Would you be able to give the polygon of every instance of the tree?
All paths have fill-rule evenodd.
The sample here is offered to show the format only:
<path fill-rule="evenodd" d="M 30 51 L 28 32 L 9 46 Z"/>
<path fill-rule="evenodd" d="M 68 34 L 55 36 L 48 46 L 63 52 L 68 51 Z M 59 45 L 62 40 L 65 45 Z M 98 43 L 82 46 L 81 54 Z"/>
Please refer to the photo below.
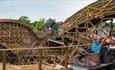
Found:
<path fill-rule="evenodd" d="M 22 22 L 27 24 L 31 24 L 31 19 L 30 21 L 29 17 L 25 16 L 21 16 L 18 20 Z"/>
<path fill-rule="evenodd" d="M 46 19 L 42 18 L 37 21 L 31 22 L 32 21 L 28 18 L 30 17 L 25 16 L 21 16 L 18 20 L 24 23 L 31 25 L 33 28 L 34 29 L 39 30 L 37 31 L 42 31 L 45 25 L 45 20 Z"/>
<path fill-rule="evenodd" d="M 43 18 L 39 20 L 34 22 L 33 24 L 36 25 L 33 27 L 39 31 L 42 31 L 44 27 L 45 23 L 45 19 Z"/>
<path fill-rule="evenodd" d="M 58 21 L 55 25 L 55 32 L 57 33 L 61 32 L 61 26 L 59 22 Z"/>

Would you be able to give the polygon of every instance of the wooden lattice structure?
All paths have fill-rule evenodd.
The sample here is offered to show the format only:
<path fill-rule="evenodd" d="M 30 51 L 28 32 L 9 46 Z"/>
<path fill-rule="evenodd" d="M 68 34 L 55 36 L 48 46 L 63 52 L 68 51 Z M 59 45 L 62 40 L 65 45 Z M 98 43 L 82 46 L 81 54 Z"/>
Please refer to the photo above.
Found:
<path fill-rule="evenodd" d="M 95 31 L 96 35 L 98 31 L 100 31 L 104 33 L 104 30 L 106 30 L 104 29 L 109 30 L 110 33 L 115 30 L 113 26 L 113 19 L 115 19 L 115 1 L 113 0 L 99 0 L 95 2 L 90 5 L 89 5 L 77 12 L 65 21 L 62 25 L 62 39 L 66 38 L 70 38 L 70 39 L 78 42 L 80 43 L 84 42 L 82 43 L 87 43 L 91 40 L 90 36 L 91 36 L 92 31 Z M 108 23 L 111 25 L 110 28 L 107 29 L 107 28 L 103 29 L 105 28 L 102 27 L 106 22 L 107 21 L 109 20 L 112 22 Z"/>
<path fill-rule="evenodd" d="M 111 36 L 111 32 L 115 30 L 112 26 L 113 26 L 113 20 L 115 17 L 115 0 L 99 0 L 94 3 L 90 5 L 79 11 L 66 20 L 62 25 L 62 32 L 60 37 L 62 42 L 65 42 L 65 39 L 69 39 L 71 43 L 66 45 L 61 46 L 61 47 L 70 46 L 65 49 L 61 51 L 59 50 L 61 49 L 54 49 L 54 48 L 48 51 L 47 49 L 42 49 L 42 53 L 44 54 L 43 58 L 46 57 L 44 58 L 51 59 L 55 60 L 53 61 L 58 60 L 54 58 L 58 58 L 59 59 L 58 63 L 63 64 L 63 63 L 66 59 L 66 57 L 68 57 L 68 61 L 75 59 L 76 52 L 78 51 L 80 46 L 76 46 L 75 48 L 75 45 L 81 45 L 84 47 L 85 45 L 83 44 L 90 44 L 91 40 L 91 35 L 93 31 L 97 34 L 100 32 L 104 33 L 104 31 L 105 29 L 101 26 L 106 23 L 106 21 L 110 20 L 111 22 L 110 21 L 111 28 L 108 29 L 108 28 L 105 30 L 109 30 Z M 40 33 L 38 33 L 36 34 L 31 27 L 27 25 L 22 23 L 22 22 L 16 20 L 6 19 L 1 19 L 0 22 L 0 44 L 5 47 L 1 47 L 4 48 L 10 49 L 15 48 L 36 48 L 40 46 L 40 47 L 44 47 L 44 43 L 48 42 L 46 41 L 48 40 L 44 39 L 45 35 L 39 36 Z M 39 62 L 38 56 L 37 56 L 40 52 L 33 50 L 34 51 L 30 50 L 26 51 L 12 51 L 13 54 L 18 55 L 15 62 L 18 64 L 26 64 L 37 63 L 38 60 Z M 61 57 L 60 54 L 59 56 L 60 52 L 62 52 Z M 69 47 L 73 47 L 74 48 L 69 48 Z M 42 33 L 40 34 L 44 34 L 46 33 Z M 49 45 L 45 45 L 46 47 Z M 56 54 L 53 53 L 57 52 L 56 53 Z M 66 42 L 68 43 L 67 40 Z"/>
<path fill-rule="evenodd" d="M 71 43 L 66 45 L 68 45 L 69 46 L 74 45 L 78 44 L 76 45 L 91 44 L 92 39 L 92 35 L 94 32 L 94 35 L 98 35 L 103 38 L 109 37 L 107 38 L 112 39 L 115 35 L 115 31 L 114 24 L 113 20 L 115 19 L 115 0 L 99 0 L 95 2 L 90 5 L 89 5 L 77 12 L 65 21 L 62 25 L 62 30 L 61 39 L 64 41 L 68 39 L 72 41 L 70 41 Z M 74 55 L 77 51 L 75 48 L 72 53 L 73 54 L 68 53 L 68 55 L 73 56 L 68 58 L 70 59 L 75 59 Z M 102 27 L 107 24 L 111 25 L 110 26 L 109 28 L 105 27 L 106 28 Z M 110 21 L 108 24 L 107 21 Z M 84 47 L 86 47 L 85 45 Z M 87 47 L 89 47 L 88 45 Z M 107 31 L 109 32 L 106 32 Z"/>
<path fill-rule="evenodd" d="M 33 30 L 33 28 L 29 26 L 24 23 L 21 22 L 17 20 L 7 19 L 0 19 L 0 40 L 1 48 L 9 49 L 18 48 L 33 48 L 38 47 L 41 43 L 43 39 L 39 37 L 40 36 L 36 34 Z M 16 57 L 19 62 L 17 63 L 20 64 L 19 61 L 20 63 L 20 59 L 22 59 L 21 56 L 23 54 L 31 53 L 32 55 L 32 51 L 27 51 L 29 52 L 25 51 L 21 52 L 20 50 L 20 52 L 14 51 L 15 52 L 11 51 L 12 54 L 17 56 L 19 57 Z"/>
<path fill-rule="evenodd" d="M 31 27 L 27 25 L 22 23 L 22 22 L 16 20 L 6 19 L 1 19 L 0 22 L 0 43 L 6 47 L 4 48 L 14 48 L 29 47 L 34 47 L 38 40 L 37 36 L 33 31 Z M 30 45 L 34 44 L 33 45 L 33 46 Z"/>

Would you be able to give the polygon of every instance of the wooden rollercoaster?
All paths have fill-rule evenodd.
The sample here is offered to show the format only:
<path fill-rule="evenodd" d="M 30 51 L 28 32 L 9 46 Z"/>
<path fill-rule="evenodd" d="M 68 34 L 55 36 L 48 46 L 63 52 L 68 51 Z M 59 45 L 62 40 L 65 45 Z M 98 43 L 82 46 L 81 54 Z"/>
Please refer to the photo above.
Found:
<path fill-rule="evenodd" d="M 110 38 L 115 36 L 115 29 L 113 25 L 114 25 L 115 13 L 115 0 L 99 0 L 94 3 L 84 8 L 73 15 L 64 22 L 61 27 L 62 29 L 61 35 L 58 37 L 59 41 L 63 42 L 64 44 L 59 47 L 48 47 L 50 45 L 46 44 L 49 41 L 45 39 L 45 33 L 38 33 L 34 31 L 31 27 L 17 20 L 7 19 L 1 19 L 0 22 L 0 43 L 2 47 L 0 48 L 9 49 L 10 49 L 6 51 L 11 51 L 12 54 L 17 56 L 16 57 L 15 64 L 28 64 L 37 63 L 38 60 L 39 62 L 38 54 L 41 52 L 35 50 L 36 48 L 43 47 L 47 47 L 49 48 L 43 48 L 42 49 L 43 57 L 40 58 L 47 59 L 53 59 L 54 62 L 58 63 L 63 64 L 65 60 L 71 62 L 74 58 L 75 60 L 75 54 L 77 54 L 80 52 L 79 48 L 81 48 L 81 44 L 84 47 L 88 47 L 91 43 L 91 35 L 93 31 L 95 35 L 100 34 L 107 36 L 109 34 L 107 34 L 108 32 L 111 37 Z M 110 28 L 103 28 L 104 24 L 105 26 L 108 20 L 109 22 Z M 25 51 L 21 50 L 20 51 L 16 51 L 16 49 L 21 49 L 21 48 L 26 49 Z M 33 50 L 29 50 L 30 47 L 30 49 L 34 48 Z M 56 40 L 57 38 L 55 37 L 54 41 Z M 105 30 L 108 31 L 106 34 Z M 59 61 L 55 61 L 58 59 L 59 59 Z M 15 49 L 15 51 L 13 50 L 10 50 L 13 49 Z M 69 57 L 68 58 L 68 59 L 65 58 Z M 44 62 L 45 63 L 46 59 Z M 69 44 L 66 44 L 67 43 Z"/>

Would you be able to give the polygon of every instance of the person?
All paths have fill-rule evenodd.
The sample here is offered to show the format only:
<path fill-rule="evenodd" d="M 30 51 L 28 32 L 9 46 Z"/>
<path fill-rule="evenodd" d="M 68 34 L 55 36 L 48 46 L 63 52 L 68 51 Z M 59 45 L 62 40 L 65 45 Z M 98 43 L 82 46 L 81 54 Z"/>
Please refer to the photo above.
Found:
<path fill-rule="evenodd" d="M 99 53 L 101 49 L 102 45 L 101 41 L 102 43 L 102 39 L 101 38 L 97 38 L 93 40 L 92 43 L 91 48 L 91 52 L 95 53 Z"/>
<path fill-rule="evenodd" d="M 115 47 L 113 44 L 115 44 L 115 42 L 112 40 L 109 41 L 108 42 L 106 41 L 103 45 L 103 47 L 100 53 L 101 53 L 100 60 L 101 62 L 99 63 L 107 63 L 112 62 L 115 58 L 115 49 L 114 51 Z M 105 45 L 105 43 L 106 43 L 106 44 Z M 107 45 L 107 43 L 108 43 L 108 44 Z"/>
<path fill-rule="evenodd" d="M 110 45 L 109 43 L 109 48 L 112 53 L 112 56 L 114 60 L 115 58 L 115 40 L 111 40 Z"/>
<path fill-rule="evenodd" d="M 103 63 L 105 63 L 105 58 L 108 51 L 109 44 L 108 43 L 104 41 L 101 48 L 100 53 L 100 61 L 101 65 Z"/>
<path fill-rule="evenodd" d="M 96 56 L 97 58 L 94 59 L 93 58 L 90 58 L 90 61 L 87 62 L 92 64 L 89 65 L 94 66 L 100 63 L 99 61 L 100 59 L 98 57 L 101 57 L 99 55 L 100 54 L 100 51 L 102 46 L 102 38 L 99 37 L 99 36 L 96 37 L 95 38 L 92 38 L 92 44 L 91 44 L 91 47 L 88 50 L 87 52 L 90 52 L 88 53 L 90 55 L 90 57 L 95 57 Z M 91 56 L 92 55 L 92 56 Z M 89 59 L 89 58 L 88 59 Z"/>

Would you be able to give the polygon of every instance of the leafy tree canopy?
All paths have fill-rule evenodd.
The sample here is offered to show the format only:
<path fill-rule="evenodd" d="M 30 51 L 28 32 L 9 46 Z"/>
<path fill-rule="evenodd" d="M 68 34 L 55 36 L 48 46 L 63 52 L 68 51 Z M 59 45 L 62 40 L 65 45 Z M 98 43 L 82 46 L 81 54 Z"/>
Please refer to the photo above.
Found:
<path fill-rule="evenodd" d="M 43 27 L 49 27 L 47 28 L 51 27 L 52 28 L 53 27 L 56 32 L 60 32 L 60 26 L 59 22 L 56 22 L 55 19 L 52 19 L 50 18 L 47 20 L 43 18 L 41 18 L 38 20 L 33 22 L 28 18 L 30 17 L 25 16 L 21 16 L 18 20 L 27 24 L 31 25 L 33 28 L 34 29 L 39 30 L 37 31 L 41 31 L 45 28 Z"/>
<path fill-rule="evenodd" d="M 43 17 L 42 19 L 38 19 L 40 20 L 34 22 L 33 24 L 35 24 L 34 27 L 36 29 L 39 31 L 42 31 L 44 27 L 45 23 L 45 19 Z"/>
<path fill-rule="evenodd" d="M 29 17 L 25 16 L 21 16 L 19 19 L 19 21 L 29 24 L 30 24 L 31 20 L 30 21 Z"/>
<path fill-rule="evenodd" d="M 22 22 L 30 25 L 35 29 L 39 31 L 42 31 L 44 27 L 45 23 L 45 19 L 43 18 L 40 19 L 36 21 L 32 22 L 31 21 L 29 18 L 30 17 L 25 16 L 21 16 L 18 20 Z"/>

